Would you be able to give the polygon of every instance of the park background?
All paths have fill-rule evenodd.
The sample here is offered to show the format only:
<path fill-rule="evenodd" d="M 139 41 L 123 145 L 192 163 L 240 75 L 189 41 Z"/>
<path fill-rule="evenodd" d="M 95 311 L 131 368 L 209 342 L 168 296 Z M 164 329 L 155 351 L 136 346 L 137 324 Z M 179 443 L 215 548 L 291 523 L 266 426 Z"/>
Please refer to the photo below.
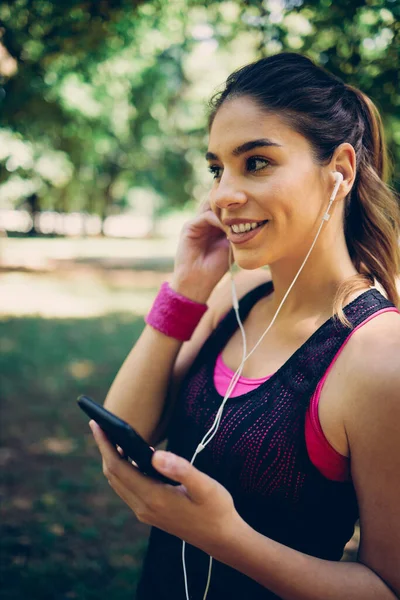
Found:
<path fill-rule="evenodd" d="M 1 482 L 1 592 L 3 600 L 100 600 L 133 598 L 149 533 L 108 485 L 85 417 L 76 406 L 75 398 L 83 392 L 102 402 L 116 373 L 144 326 L 143 319 L 160 285 L 172 272 L 178 236 L 184 221 L 191 217 L 212 183 L 205 162 L 207 101 L 232 70 L 260 57 L 287 50 L 303 53 L 369 95 L 381 111 L 393 167 L 390 185 L 399 192 L 400 137 L 399 82 L 400 44 L 400 4 L 387 0 L 298 0 L 232 1 L 16 0 L 0 4 L 0 264 Z M 358 539 L 357 530 L 342 559 L 355 561 Z"/>

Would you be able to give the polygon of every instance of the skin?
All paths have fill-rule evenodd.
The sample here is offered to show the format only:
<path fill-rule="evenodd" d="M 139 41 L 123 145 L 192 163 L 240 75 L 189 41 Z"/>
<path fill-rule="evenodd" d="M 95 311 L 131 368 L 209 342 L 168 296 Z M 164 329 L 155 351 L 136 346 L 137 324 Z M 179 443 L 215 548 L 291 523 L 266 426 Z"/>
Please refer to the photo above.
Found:
<path fill-rule="evenodd" d="M 331 208 L 329 225 L 318 238 L 316 245 L 280 313 L 281 319 L 291 317 L 296 320 L 305 314 L 330 311 L 329 303 L 340 282 L 357 273 L 351 261 L 345 241 L 343 225 L 344 200 L 351 190 L 356 174 L 356 160 L 354 148 L 348 143 L 340 144 L 328 166 L 320 167 L 313 162 L 309 143 L 305 138 L 283 124 L 276 115 L 268 115 L 248 98 L 240 98 L 223 104 L 217 114 L 210 132 L 209 148 L 220 160 L 210 160 L 210 166 L 215 169 L 215 181 L 209 197 L 212 210 L 220 220 L 230 217 L 271 221 L 256 237 L 245 245 L 232 245 L 235 262 L 243 269 L 254 269 L 269 264 L 275 291 L 272 308 L 276 310 L 300 267 L 316 235 L 335 183 L 333 172 L 340 171 L 344 178 Z M 232 149 L 246 141 L 267 137 L 283 146 L 255 149 L 238 156 L 232 156 Z M 261 158 L 256 163 L 254 157 Z"/>
<path fill-rule="evenodd" d="M 351 473 L 360 509 L 361 542 L 358 563 L 325 561 L 299 552 L 269 539 L 247 525 L 235 509 L 232 497 L 225 488 L 182 458 L 165 451 L 155 451 L 152 464 L 164 474 L 181 483 L 178 487 L 166 485 L 148 478 L 122 459 L 95 422 L 89 423 L 103 459 L 103 471 L 111 486 L 141 521 L 165 530 L 252 578 L 285 600 L 391 600 L 400 599 L 400 522 L 398 508 L 400 504 L 400 437 L 397 432 L 400 419 L 400 316 L 396 313 L 388 313 L 375 318 L 355 333 L 337 361 L 337 372 L 341 381 L 341 423 L 351 456 Z M 313 163 L 307 140 L 283 125 L 277 117 L 263 112 L 251 100 L 242 98 L 227 102 L 218 111 L 211 130 L 209 149 L 219 159 L 210 161 L 219 174 L 209 195 L 213 218 L 239 217 L 270 220 L 269 225 L 247 244 L 234 247 L 234 259 L 242 269 L 255 269 L 269 263 L 275 290 L 268 303 L 261 303 L 255 321 L 258 326 L 274 313 L 300 266 L 314 238 L 334 185 L 333 171 L 340 171 L 344 179 L 337 196 L 331 218 L 324 228 L 306 265 L 276 322 L 276 330 L 284 335 L 294 323 L 329 318 L 332 300 L 338 285 L 355 272 L 345 245 L 343 229 L 343 202 L 354 182 L 356 165 L 354 149 L 347 142 L 338 147 L 329 164 L 322 167 Z M 239 157 L 232 156 L 232 150 L 242 143 L 267 136 L 282 144 L 283 148 L 259 148 Z M 271 161 L 271 167 L 261 160 L 252 162 L 260 169 L 255 173 L 246 167 L 251 156 Z M 166 458 L 172 459 L 169 465 L 161 463 Z"/>

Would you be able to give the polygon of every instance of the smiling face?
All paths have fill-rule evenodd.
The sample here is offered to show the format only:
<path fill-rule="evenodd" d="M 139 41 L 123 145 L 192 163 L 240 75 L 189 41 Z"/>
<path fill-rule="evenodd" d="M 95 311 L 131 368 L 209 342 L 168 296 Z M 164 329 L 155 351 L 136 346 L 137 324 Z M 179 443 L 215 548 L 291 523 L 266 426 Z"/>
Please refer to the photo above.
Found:
<path fill-rule="evenodd" d="M 209 199 L 212 209 L 224 225 L 228 236 L 232 243 L 235 262 L 243 269 L 253 269 L 287 259 L 291 260 L 304 257 L 311 245 L 328 204 L 331 190 L 322 172 L 328 168 L 314 164 L 310 145 L 307 139 L 284 124 L 280 118 L 263 110 L 247 96 L 225 101 L 218 110 L 211 127 L 207 157 L 214 180 Z M 242 222 L 267 222 L 247 234 L 235 234 L 230 227 L 232 219 Z"/>

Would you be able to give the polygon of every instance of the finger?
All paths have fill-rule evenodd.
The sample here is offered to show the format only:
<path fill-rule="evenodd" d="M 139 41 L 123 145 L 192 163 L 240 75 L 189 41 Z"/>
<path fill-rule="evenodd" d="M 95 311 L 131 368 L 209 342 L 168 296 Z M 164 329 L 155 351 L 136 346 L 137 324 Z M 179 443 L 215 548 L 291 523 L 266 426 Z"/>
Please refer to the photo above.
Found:
<path fill-rule="evenodd" d="M 125 457 L 125 453 L 123 449 L 118 445 L 116 447 L 118 452 L 121 456 L 122 457 L 124 458 Z"/>
<path fill-rule="evenodd" d="M 120 455 L 115 448 L 109 441 L 104 433 L 96 422 L 91 420 L 89 424 L 91 428 L 96 442 L 98 446 L 103 459 L 103 469 L 107 474 L 107 478 L 111 486 L 115 491 L 118 485 L 118 495 L 124 494 L 124 500 L 132 494 L 137 498 L 144 502 L 155 493 L 155 486 L 168 486 L 142 473 L 134 462 L 130 464 L 126 461 L 120 459 Z"/>
<path fill-rule="evenodd" d="M 186 489 L 188 495 L 195 503 L 203 503 L 209 498 L 215 486 L 215 482 L 212 478 L 195 468 L 190 462 L 183 458 L 170 452 L 158 450 L 154 454 L 152 460 L 153 466 L 159 471 L 170 478 L 182 484 Z"/>
<path fill-rule="evenodd" d="M 91 429 L 96 443 L 102 455 L 105 460 L 113 461 L 117 458 L 119 459 L 120 455 L 115 447 L 109 440 L 104 432 L 98 424 L 94 420 L 90 420 L 89 425 Z"/>
<path fill-rule="evenodd" d="M 202 200 L 199 206 L 198 213 L 206 212 L 207 210 L 211 210 L 211 204 L 208 196 L 206 198 Z"/>
<path fill-rule="evenodd" d="M 195 217 L 190 222 L 190 226 L 195 228 L 199 231 L 203 229 L 205 230 L 209 229 L 210 225 L 223 231 L 226 237 L 227 233 L 223 225 L 219 219 L 212 210 L 208 210 L 200 214 Z"/>
<path fill-rule="evenodd" d="M 110 441 L 102 429 L 94 420 L 89 421 L 89 425 L 98 448 L 103 458 L 103 462 L 109 472 L 115 474 L 119 468 L 119 464 L 126 462 L 121 460 L 121 456 L 115 447 Z"/>

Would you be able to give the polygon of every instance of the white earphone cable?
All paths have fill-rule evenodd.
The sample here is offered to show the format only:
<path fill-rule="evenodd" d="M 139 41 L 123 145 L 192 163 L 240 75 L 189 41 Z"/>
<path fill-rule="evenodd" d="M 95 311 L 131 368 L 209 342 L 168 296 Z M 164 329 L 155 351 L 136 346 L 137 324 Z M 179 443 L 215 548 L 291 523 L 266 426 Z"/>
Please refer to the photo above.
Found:
<path fill-rule="evenodd" d="M 205 435 L 196 449 L 191 461 L 192 465 L 196 457 L 206 446 L 212 439 L 217 431 L 222 417 L 223 409 L 238 381 L 243 370 L 244 364 L 257 348 L 274 323 L 288 295 L 293 287 L 316 243 L 324 223 L 330 219 L 329 211 L 338 191 L 339 187 L 343 180 L 343 175 L 339 172 L 335 172 L 335 185 L 326 211 L 323 216 L 321 223 L 313 242 L 302 264 L 295 277 L 284 296 L 271 322 L 251 351 L 247 356 L 247 343 L 244 328 L 239 316 L 239 306 L 232 270 L 232 250 L 230 245 L 229 258 L 229 267 L 231 279 L 233 308 L 241 331 L 243 342 L 243 346 L 242 361 L 233 376 L 220 406 L 218 410 L 213 424 L 210 429 Z M 185 562 L 185 548 L 186 542 L 183 540 L 182 551 L 182 556 L 186 596 L 187 600 L 190 600 L 187 582 L 187 576 Z M 212 557 L 210 556 L 208 576 L 206 588 L 203 600 L 205 600 L 208 592 L 211 577 Z"/>

